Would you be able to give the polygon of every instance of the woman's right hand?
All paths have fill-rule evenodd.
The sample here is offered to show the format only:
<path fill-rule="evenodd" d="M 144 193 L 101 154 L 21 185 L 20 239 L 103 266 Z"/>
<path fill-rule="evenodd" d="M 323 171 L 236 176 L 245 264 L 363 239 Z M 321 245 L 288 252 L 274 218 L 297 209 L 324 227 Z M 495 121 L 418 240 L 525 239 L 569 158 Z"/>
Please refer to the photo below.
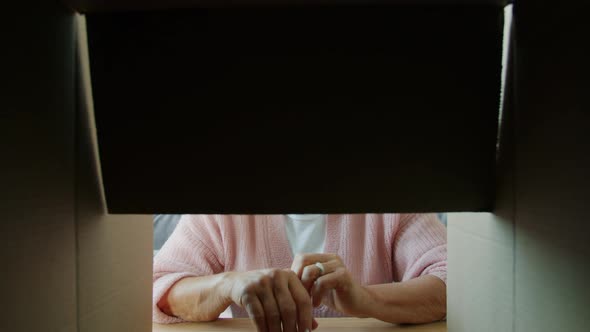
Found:
<path fill-rule="evenodd" d="M 230 294 L 231 300 L 246 310 L 255 323 L 259 332 L 308 332 L 317 327 L 317 322 L 313 319 L 311 298 L 296 274 L 290 270 L 271 269 L 243 272 L 235 272 L 231 274 L 232 286 Z"/>

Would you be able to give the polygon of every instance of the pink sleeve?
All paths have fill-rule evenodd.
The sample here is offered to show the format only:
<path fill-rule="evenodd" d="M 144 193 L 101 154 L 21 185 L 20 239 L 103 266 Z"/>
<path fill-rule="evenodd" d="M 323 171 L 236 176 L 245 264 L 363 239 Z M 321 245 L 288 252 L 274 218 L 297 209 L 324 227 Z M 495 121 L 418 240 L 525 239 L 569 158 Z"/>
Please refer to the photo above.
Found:
<path fill-rule="evenodd" d="M 153 269 L 153 321 L 157 323 L 174 323 L 183 321 L 178 318 L 169 316 L 162 312 L 157 305 L 161 298 L 176 282 L 185 277 L 209 275 L 224 272 L 222 257 L 223 253 L 221 235 L 218 225 L 213 217 L 192 215 L 183 215 L 178 225 L 170 237 L 155 257 Z"/>
<path fill-rule="evenodd" d="M 438 277 L 446 283 L 447 271 L 447 245 L 446 228 L 440 221 L 435 214 L 402 214 L 400 217 L 399 227 L 394 234 L 393 254 L 394 276 L 396 281 L 404 281 L 424 275 L 433 275 Z"/>

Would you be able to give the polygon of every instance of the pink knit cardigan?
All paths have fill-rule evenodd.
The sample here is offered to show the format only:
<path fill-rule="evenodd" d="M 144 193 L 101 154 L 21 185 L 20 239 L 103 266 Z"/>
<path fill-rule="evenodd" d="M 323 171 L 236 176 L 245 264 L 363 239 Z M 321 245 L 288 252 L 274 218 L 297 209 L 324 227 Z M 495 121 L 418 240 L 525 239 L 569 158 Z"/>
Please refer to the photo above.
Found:
<path fill-rule="evenodd" d="M 285 230 L 285 215 L 184 215 L 176 229 L 154 259 L 153 286 L 153 321 L 160 323 L 170 323 L 181 322 L 179 318 L 171 317 L 160 311 L 156 304 L 173 284 L 184 277 L 209 275 L 229 271 L 244 271 L 267 268 L 289 268 L 293 260 Z M 337 253 L 341 257 L 354 278 L 363 285 L 378 284 L 403 281 L 427 274 L 434 275 L 446 282 L 447 257 L 446 230 L 434 214 L 357 214 L 353 215 L 328 215 L 326 225 L 325 253 Z M 322 305 L 314 310 L 315 317 L 341 316 L 341 314 Z M 234 304 L 230 307 L 233 317 L 248 317 L 243 309 Z"/>

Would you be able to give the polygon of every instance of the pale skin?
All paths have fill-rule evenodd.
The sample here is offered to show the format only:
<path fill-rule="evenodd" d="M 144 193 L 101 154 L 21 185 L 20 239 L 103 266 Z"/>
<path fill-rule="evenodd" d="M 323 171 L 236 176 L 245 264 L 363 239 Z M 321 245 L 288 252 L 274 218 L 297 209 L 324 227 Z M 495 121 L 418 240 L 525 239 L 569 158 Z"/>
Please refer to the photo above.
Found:
<path fill-rule="evenodd" d="M 271 269 L 242 272 L 229 272 L 209 276 L 184 278 L 178 282 L 163 296 L 158 305 L 164 313 L 190 321 L 213 321 L 231 304 L 235 303 L 246 310 L 260 332 L 302 332 L 315 329 L 318 325 L 312 316 L 312 306 L 326 305 L 349 316 L 362 317 L 371 317 L 391 323 L 425 323 L 443 319 L 446 315 L 446 284 L 436 276 L 426 275 L 403 282 L 364 286 L 354 280 L 338 255 L 320 253 L 296 255 L 290 270 Z M 321 262 L 324 268 L 323 273 L 314 263 Z"/>

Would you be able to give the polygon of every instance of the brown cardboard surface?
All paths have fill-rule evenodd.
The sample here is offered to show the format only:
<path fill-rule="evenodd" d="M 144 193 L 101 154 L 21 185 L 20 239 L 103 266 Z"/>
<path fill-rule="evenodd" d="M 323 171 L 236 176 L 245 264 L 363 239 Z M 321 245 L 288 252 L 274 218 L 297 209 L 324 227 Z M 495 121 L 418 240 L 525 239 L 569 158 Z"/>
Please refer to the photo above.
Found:
<path fill-rule="evenodd" d="M 554 3 L 550 6 L 537 6 L 521 1 L 515 4 L 514 82 L 512 110 L 506 118 L 512 121 L 513 143 L 502 145 L 500 152 L 514 152 L 513 161 L 498 167 L 499 182 L 496 217 L 477 217 L 469 224 L 451 216 L 449 222 L 449 329 L 456 331 L 587 331 L 590 319 L 586 312 L 590 304 L 590 288 L 587 277 L 590 272 L 590 266 L 587 262 L 590 255 L 588 212 L 590 154 L 590 100 L 588 93 L 590 86 L 590 55 L 585 42 L 590 26 L 586 18 L 587 8 L 564 3 Z M 512 255 L 509 250 L 511 240 L 513 244 Z M 512 297 L 509 290 L 512 285 Z"/>
<path fill-rule="evenodd" d="M 498 167 L 497 197 L 494 213 L 448 213 L 448 273 L 447 294 L 448 326 L 450 331 L 491 331 L 512 331 L 514 322 L 515 277 L 515 254 L 514 250 L 515 240 L 514 222 L 515 224 L 514 171 L 513 108 L 510 102 L 512 97 L 509 93 L 507 106 L 504 113 L 503 132 Z"/>
<path fill-rule="evenodd" d="M 448 215 L 448 304 L 448 326 L 450 331 L 512 331 L 514 324 L 514 300 L 515 292 L 514 273 L 515 255 L 514 251 L 515 237 L 514 225 L 516 221 L 515 210 L 516 206 L 514 189 L 515 183 L 515 111 L 513 81 L 513 52 L 509 52 L 513 46 L 509 36 L 511 29 L 510 21 L 511 11 L 507 9 L 507 19 L 505 29 L 505 76 L 502 120 L 499 138 L 499 150 L 497 158 L 496 195 L 494 213 L 453 213 Z"/>
<path fill-rule="evenodd" d="M 0 303 L 0 331 L 58 331 L 63 332 L 86 331 L 149 331 L 151 327 L 151 216 L 109 216 L 104 206 L 96 156 L 96 142 L 89 111 L 83 104 L 88 100 L 76 93 L 87 91 L 78 83 L 75 54 L 76 24 L 74 16 L 63 7 L 48 1 L 33 10 L 26 8 L 2 12 L 3 22 L 12 28 L 3 41 L 8 46 L 3 49 L 2 71 L 3 91 L 0 101 L 0 149 L 1 153 L 0 196 L 2 216 L 0 220 L 0 256 L 3 266 L 0 276 L 0 285 L 3 299 Z"/>
<path fill-rule="evenodd" d="M 76 116 L 74 80 L 74 47 L 73 18 L 61 8 L 47 4 L 34 12 L 22 10 L 19 16 L 2 13 L 16 28 L 10 36 L 3 79 L 10 82 L 3 98 L 0 126 L 2 162 L 2 210 L 0 258 L 4 265 L 1 276 L 2 294 L 8 301 L 2 301 L 0 331 L 147 331 L 150 325 L 149 307 L 151 252 L 150 217 L 107 215 L 100 192 L 100 179 L 96 161 L 96 144 L 87 130 L 93 127 L 82 107 Z M 503 151 L 516 150 L 514 162 L 499 163 L 496 216 L 467 214 L 451 216 L 449 226 L 449 327 L 452 331 L 585 331 L 589 323 L 585 310 L 589 305 L 588 269 L 587 258 L 589 254 L 587 212 L 589 154 L 587 80 L 590 75 L 587 61 L 590 57 L 581 45 L 586 22 L 580 9 L 559 8 L 537 13 L 530 9 L 520 12 L 517 104 L 514 143 L 504 145 Z"/>
<path fill-rule="evenodd" d="M 0 118 L 0 261 L 2 265 L 0 276 L 0 318 L 0 331 L 76 331 L 76 240 L 74 210 L 74 180 L 72 176 L 74 168 L 74 49 L 73 16 L 52 2 L 42 2 L 32 11 L 19 3 L 14 3 L 17 9 L 0 11 L 0 18 L 3 22 L 2 39 Z"/>
<path fill-rule="evenodd" d="M 118 331 L 149 331 L 151 323 L 152 247 L 152 215 L 111 215 L 107 214 L 101 180 L 90 84 L 86 33 L 84 16 L 77 16 L 78 32 L 79 94 L 78 113 L 76 195 L 76 211 L 78 246 L 78 267 L 79 331 L 89 332 Z"/>
<path fill-rule="evenodd" d="M 483 332 L 506 331 L 511 331 L 513 326 L 514 256 L 513 246 L 514 240 L 512 220 L 506 220 L 489 213 L 454 213 L 448 215 L 448 257 L 447 308 L 448 312 L 447 319 L 449 331 L 479 331 Z"/>
<path fill-rule="evenodd" d="M 515 331 L 587 331 L 590 320 L 587 310 L 590 305 L 590 285 L 587 277 L 590 273 L 590 256 L 588 212 L 590 192 L 590 94 L 590 53 L 586 42 L 590 26 L 587 6 L 577 6 L 570 2 L 553 3 L 549 6 L 535 6 L 530 3 L 518 2 L 515 13 L 517 33 L 518 117 L 517 171 L 516 250 L 516 286 Z"/>

